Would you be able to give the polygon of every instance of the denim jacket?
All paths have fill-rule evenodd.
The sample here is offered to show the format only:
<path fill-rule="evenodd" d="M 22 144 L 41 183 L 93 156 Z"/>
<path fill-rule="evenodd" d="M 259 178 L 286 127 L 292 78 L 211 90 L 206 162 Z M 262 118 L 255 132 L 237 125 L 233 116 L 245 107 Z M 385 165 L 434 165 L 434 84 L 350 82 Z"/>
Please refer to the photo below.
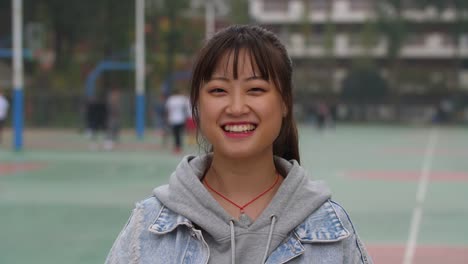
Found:
<path fill-rule="evenodd" d="M 168 264 L 204 264 L 209 262 L 210 250 L 200 230 L 188 219 L 170 210 L 153 196 L 137 204 L 129 220 L 115 242 L 106 260 L 106 264 L 128 263 L 137 264 L 155 263 Z M 266 264 L 278 264 L 282 263 L 295 264 L 313 263 L 318 264 L 355 264 L 359 263 L 367 264 L 372 262 L 358 236 L 347 214 L 342 207 L 333 201 L 329 200 L 307 218 L 289 234 L 288 238 L 269 255 Z M 225 263 L 229 263 L 228 258 Z"/>

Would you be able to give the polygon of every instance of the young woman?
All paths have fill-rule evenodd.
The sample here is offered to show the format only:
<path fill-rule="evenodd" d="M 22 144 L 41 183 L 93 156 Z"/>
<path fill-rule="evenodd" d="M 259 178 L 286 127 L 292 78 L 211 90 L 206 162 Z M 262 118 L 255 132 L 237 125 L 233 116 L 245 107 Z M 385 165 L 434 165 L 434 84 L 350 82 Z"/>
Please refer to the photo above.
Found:
<path fill-rule="evenodd" d="M 293 117 L 292 84 L 292 65 L 285 48 L 274 34 L 257 26 L 232 26 L 217 33 L 201 50 L 194 67 L 191 88 L 191 100 L 193 115 L 207 148 L 205 155 L 185 157 L 171 176 L 169 184 L 155 189 L 153 196 L 137 204 L 129 221 L 118 237 L 107 258 L 107 263 L 303 263 L 372 263 L 346 213 L 338 204 L 330 200 L 330 192 L 323 183 L 310 180 L 308 174 L 299 164 L 298 135 Z"/>

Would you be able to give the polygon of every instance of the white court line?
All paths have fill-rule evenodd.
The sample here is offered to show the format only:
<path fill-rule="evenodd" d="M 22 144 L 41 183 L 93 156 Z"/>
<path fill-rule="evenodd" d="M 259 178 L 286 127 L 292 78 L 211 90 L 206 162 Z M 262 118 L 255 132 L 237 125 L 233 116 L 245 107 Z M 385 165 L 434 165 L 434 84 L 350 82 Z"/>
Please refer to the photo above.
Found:
<path fill-rule="evenodd" d="M 408 240 L 406 246 L 403 264 L 412 264 L 418 236 L 423 211 L 422 207 L 425 200 L 429 178 L 429 176 L 433 162 L 434 154 L 438 137 L 438 130 L 434 127 L 430 132 L 428 143 L 426 146 L 424 157 L 421 169 L 416 199 L 416 205 L 413 211 L 412 216 Z"/>

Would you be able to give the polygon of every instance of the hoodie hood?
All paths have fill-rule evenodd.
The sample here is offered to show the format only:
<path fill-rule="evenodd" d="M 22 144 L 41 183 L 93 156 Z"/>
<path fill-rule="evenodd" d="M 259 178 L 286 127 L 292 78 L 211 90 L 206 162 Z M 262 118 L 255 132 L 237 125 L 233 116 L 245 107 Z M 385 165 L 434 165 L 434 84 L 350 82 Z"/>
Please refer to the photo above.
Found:
<path fill-rule="evenodd" d="M 207 241 L 213 254 L 216 255 L 216 247 L 221 255 L 230 249 L 231 239 L 236 239 L 237 249 L 241 252 L 245 248 L 255 251 L 259 244 L 251 240 L 272 240 L 267 247 L 268 254 L 274 249 L 286 238 L 288 234 L 332 196 L 328 188 L 322 181 L 312 181 L 302 167 L 294 160 L 289 161 L 275 156 L 275 165 L 282 168 L 288 173 L 268 206 L 254 222 L 249 225 L 239 221 L 228 214 L 202 185 L 201 179 L 212 156 L 209 154 L 201 156 L 186 156 L 180 163 L 170 178 L 169 184 L 154 189 L 154 195 L 169 209 L 187 218 L 209 235 Z M 244 262 L 245 260 L 239 263 L 257 263 L 260 261 Z M 269 229 L 274 225 L 274 231 Z M 272 215 L 275 219 L 272 224 Z M 241 254 L 245 257 L 249 254 Z M 251 238 L 247 239 L 250 234 Z"/>

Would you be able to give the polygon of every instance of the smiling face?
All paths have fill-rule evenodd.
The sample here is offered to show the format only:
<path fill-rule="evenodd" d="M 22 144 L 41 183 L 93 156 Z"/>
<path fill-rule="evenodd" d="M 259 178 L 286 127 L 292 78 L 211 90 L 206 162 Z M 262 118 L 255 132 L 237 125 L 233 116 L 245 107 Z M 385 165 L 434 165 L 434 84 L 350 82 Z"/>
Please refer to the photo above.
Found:
<path fill-rule="evenodd" d="M 215 71 L 219 76 L 224 77 L 224 83 L 237 84 L 233 87 L 239 87 L 248 81 L 254 81 L 255 77 L 247 80 L 245 76 L 258 77 L 277 89 L 275 94 L 279 93 L 281 97 L 279 106 L 271 105 L 271 107 L 285 107 L 284 116 L 281 121 L 281 128 L 278 136 L 273 144 L 273 154 L 288 160 L 293 159 L 300 162 L 297 130 L 293 115 L 292 70 L 292 63 L 285 47 L 274 33 L 260 27 L 252 25 L 233 25 L 219 31 L 206 43 L 198 53 L 194 63 L 190 88 L 190 100 L 192 107 L 192 114 L 195 122 L 200 129 L 201 125 L 201 96 L 203 89 L 209 82 L 214 81 Z M 199 135 L 205 134 L 205 137 L 198 137 L 199 146 L 207 152 L 212 151 L 212 145 L 206 139 L 214 142 L 211 136 L 206 136 L 212 132 L 198 129 Z M 237 126 L 224 128 L 230 130 L 253 130 L 251 123 L 248 127 Z M 254 110 L 260 105 L 257 101 L 254 106 L 247 104 L 256 115 L 258 111 Z M 249 135 L 230 134 L 234 137 L 246 137 Z M 258 128 L 254 125 L 256 132 L 251 134 L 258 134 Z M 245 78 L 238 77 L 241 73 Z M 239 56 L 241 50 L 243 57 Z M 223 81 L 219 79 L 215 81 Z"/>
<path fill-rule="evenodd" d="M 272 82 L 264 79 L 259 73 L 257 66 L 253 65 L 249 53 L 245 50 L 240 50 L 237 63 L 233 63 L 233 53 L 229 52 L 219 61 L 210 79 L 203 83 L 199 92 L 199 109 L 200 129 L 205 138 L 213 145 L 213 154 L 231 158 L 253 158 L 257 155 L 273 155 L 273 143 L 279 134 L 286 109 L 279 91 Z"/>

